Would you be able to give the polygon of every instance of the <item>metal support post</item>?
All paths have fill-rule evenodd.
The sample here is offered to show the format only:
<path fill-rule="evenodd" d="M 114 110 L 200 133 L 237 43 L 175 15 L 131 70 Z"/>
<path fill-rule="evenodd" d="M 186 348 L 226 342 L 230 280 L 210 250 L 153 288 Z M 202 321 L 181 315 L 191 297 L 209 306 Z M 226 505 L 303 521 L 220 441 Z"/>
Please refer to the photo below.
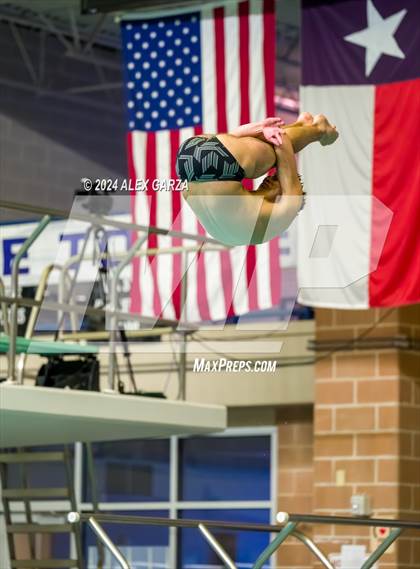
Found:
<path fill-rule="evenodd" d="M 131 569 L 126 559 L 112 541 L 108 535 L 94 517 L 89 517 L 89 524 L 93 530 L 99 538 L 104 544 L 107 549 L 108 549 L 119 564 L 122 569 Z"/>
<path fill-rule="evenodd" d="M 313 541 L 312 539 L 311 539 L 303 533 L 297 530 L 295 530 L 292 535 L 303 543 L 318 559 L 323 566 L 327 569 L 335 569 L 334 565 L 332 564 L 324 554 Z"/>
<path fill-rule="evenodd" d="M 403 530 L 402 528 L 396 528 L 390 532 L 390 533 L 377 548 L 362 565 L 361 569 L 371 569 L 375 562 L 379 560 L 385 553 L 394 542 L 401 534 Z"/>
<path fill-rule="evenodd" d="M 199 524 L 198 527 L 200 531 L 204 537 L 211 547 L 223 562 L 228 569 L 237 569 L 236 565 L 227 553 L 222 546 L 208 529 L 203 524 Z"/>
<path fill-rule="evenodd" d="M 180 335 L 179 346 L 178 378 L 179 385 L 178 396 L 179 400 L 186 400 L 186 380 L 187 358 L 187 340 L 186 331 L 182 329 L 182 323 L 180 327 L 177 328 Z M 183 250 L 181 264 L 182 275 L 180 285 L 180 316 L 186 323 L 187 317 L 186 303 L 187 299 L 187 286 L 188 252 Z"/>
<path fill-rule="evenodd" d="M 287 524 L 279 533 L 260 555 L 254 565 L 252 569 L 261 569 L 265 563 L 287 538 L 290 535 L 294 532 L 297 526 L 297 522 L 288 522 Z"/>
<path fill-rule="evenodd" d="M 47 289 L 48 281 L 52 271 L 56 269 L 61 269 L 61 267 L 54 264 L 50 264 L 45 267 L 41 275 L 35 294 L 35 301 L 43 302 L 46 290 Z M 32 306 L 30 314 L 26 325 L 25 338 L 27 339 L 31 339 L 33 335 L 38 317 L 42 306 Z M 23 383 L 24 379 L 25 366 L 27 358 L 27 353 L 21 353 L 17 361 L 17 381 L 19 384 Z M 76 315 L 72 313 L 70 318 L 74 319 Z"/>
<path fill-rule="evenodd" d="M 181 331 L 180 334 L 181 336 L 179 342 L 179 354 L 178 371 L 179 387 L 177 400 L 186 401 L 186 382 L 187 360 L 187 334 L 185 331 Z"/>
<path fill-rule="evenodd" d="M 78 254 L 71 257 L 64 262 L 62 266 L 62 271 L 59 282 L 58 297 L 58 302 L 63 303 L 68 302 L 69 306 L 73 305 L 72 298 L 78 275 L 80 268 L 80 263 L 84 260 L 85 254 L 91 233 L 94 233 L 94 239 L 99 228 L 102 232 L 104 230 L 91 224 L 86 231 L 85 234 L 82 247 Z M 57 332 L 60 337 L 65 318 L 65 312 L 60 310 L 57 314 Z M 75 272 L 71 279 L 71 283 L 69 288 L 66 292 L 66 280 L 68 277 L 70 268 L 77 263 Z M 71 325 L 74 326 L 73 320 Z"/>
<path fill-rule="evenodd" d="M 4 332 L 9 335 L 9 331 L 8 310 L 7 305 L 4 301 L 0 303 L 1 307 L 1 310 L 3 326 Z M 1 296 L 5 296 L 5 288 L 3 280 L 2 280 L 0 276 L 0 294 Z"/>
<path fill-rule="evenodd" d="M 144 234 L 136 240 L 125 256 L 113 271 L 110 286 L 110 309 L 111 313 L 110 318 L 109 354 L 108 373 L 108 392 L 114 392 L 114 380 L 116 357 L 114 352 L 115 344 L 117 321 L 116 310 L 117 312 L 117 288 L 119 279 L 121 274 L 124 269 L 131 261 L 148 237 L 148 234 Z"/>

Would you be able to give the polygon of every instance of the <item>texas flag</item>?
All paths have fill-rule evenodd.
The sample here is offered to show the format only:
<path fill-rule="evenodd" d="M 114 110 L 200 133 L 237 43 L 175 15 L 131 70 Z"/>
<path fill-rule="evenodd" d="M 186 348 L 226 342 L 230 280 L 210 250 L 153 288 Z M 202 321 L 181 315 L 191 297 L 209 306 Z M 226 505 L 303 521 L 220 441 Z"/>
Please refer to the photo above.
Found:
<path fill-rule="evenodd" d="M 299 220 L 299 301 L 307 305 L 343 308 L 361 308 L 403 305 L 420 301 L 420 10 L 420 0 L 302 0 L 302 65 L 301 110 L 325 114 L 341 133 L 337 143 L 327 147 L 312 145 L 303 151 L 300 160 L 304 183 L 308 193 L 308 206 Z"/>

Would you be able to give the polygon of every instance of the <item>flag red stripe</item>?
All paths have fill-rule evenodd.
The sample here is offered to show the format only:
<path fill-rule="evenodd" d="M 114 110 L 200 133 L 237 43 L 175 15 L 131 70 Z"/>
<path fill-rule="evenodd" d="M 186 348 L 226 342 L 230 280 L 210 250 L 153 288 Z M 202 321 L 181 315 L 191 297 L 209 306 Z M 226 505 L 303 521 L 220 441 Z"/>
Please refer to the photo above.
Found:
<path fill-rule="evenodd" d="M 172 300 L 176 318 L 179 319 L 181 314 L 181 254 L 174 254 L 173 257 L 172 284 Z M 181 199 L 182 199 L 180 191 L 172 191 L 172 225 L 174 230 L 178 231 L 182 231 L 181 207 Z M 180 134 L 178 130 L 171 130 L 170 135 L 171 170 L 170 173 L 171 179 L 176 180 L 177 176 L 175 167 L 176 163 L 176 156 L 180 141 Z M 172 246 L 182 246 L 182 238 L 172 238 Z"/>
<path fill-rule="evenodd" d="M 216 83 L 217 111 L 217 129 L 219 133 L 226 133 L 228 129 L 227 124 L 226 101 L 225 66 L 225 48 L 224 25 L 224 7 L 214 9 L 215 52 L 215 63 L 216 67 L 215 71 Z"/>
<path fill-rule="evenodd" d="M 136 256 L 132 261 L 132 283 L 130 299 L 130 312 L 141 313 L 141 298 L 139 276 L 140 278 L 140 259 Z M 130 130 L 127 135 L 127 142 L 128 164 L 129 178 L 131 182 L 131 187 L 135 187 L 136 174 L 133 156 L 134 156 L 133 149 L 132 133 Z M 133 223 L 137 223 L 136 212 L 136 192 L 132 191 L 130 194 L 130 206 Z M 133 243 L 137 237 L 137 234 L 134 230 L 131 234 L 131 242 Z"/>
<path fill-rule="evenodd" d="M 215 46 L 216 84 L 217 106 L 217 132 L 224 133 L 228 131 L 227 116 L 227 100 L 225 72 L 225 41 L 224 18 L 224 8 L 221 7 L 214 10 Z M 233 288 L 233 278 L 230 253 L 227 251 L 220 252 L 222 287 L 226 313 L 227 317 L 234 315 L 232 304 Z"/>
<path fill-rule="evenodd" d="M 258 300 L 258 288 L 256 262 L 256 252 L 255 247 L 256 246 L 252 245 L 248 247 L 246 259 L 246 270 L 248 290 L 249 306 L 249 311 L 258 310 L 259 307 Z"/>
<path fill-rule="evenodd" d="M 275 116 L 275 103 L 274 99 L 275 93 L 275 64 L 276 60 L 275 21 L 275 7 L 274 0 L 264 0 L 263 23 L 264 34 L 263 45 L 265 83 L 266 105 L 267 116 Z M 270 277 L 271 303 L 276 306 L 280 301 L 281 295 L 280 283 L 281 283 L 280 273 L 281 269 L 280 264 L 280 238 L 269 241 Z"/>
<path fill-rule="evenodd" d="M 240 103 L 241 107 L 240 112 L 240 123 L 243 124 L 250 122 L 250 103 L 249 96 L 251 87 L 250 82 L 249 31 L 249 2 L 239 3 L 239 41 L 240 63 L 240 84 L 241 94 Z M 258 309 L 257 277 L 256 272 L 256 257 L 255 246 L 250 246 L 247 248 L 246 263 L 246 270 L 248 293 L 248 302 L 250 311 Z M 252 181 L 244 180 L 244 186 L 248 189 L 252 189 Z"/>
<path fill-rule="evenodd" d="M 369 285 L 370 306 L 396 306 L 420 301 L 420 241 L 418 237 L 418 230 L 420 215 L 420 176 L 418 134 L 420 125 L 419 116 L 419 103 L 420 79 L 377 86 L 375 94 L 373 169 L 372 194 L 385 205 L 392 210 L 394 214 L 382 252 L 377 269 L 370 274 Z M 379 208 L 372 207 L 372 249 L 379 238 L 379 233 L 382 229 Z M 400 131 L 404 124 L 404 132 Z"/>
<path fill-rule="evenodd" d="M 208 301 L 209 295 L 207 291 L 206 266 L 204 256 L 203 254 L 197 254 L 197 304 L 201 319 L 206 321 L 211 319 Z M 201 224 L 197 221 L 197 227 L 199 235 L 205 235 L 206 233 Z M 194 134 L 197 135 L 202 134 L 202 126 L 198 126 L 194 128 Z M 195 245 L 199 245 L 198 241 Z"/>
<path fill-rule="evenodd" d="M 146 179 L 153 180 L 157 178 L 156 145 L 156 136 L 154 132 L 150 132 L 147 136 L 146 151 Z M 160 299 L 158 283 L 158 275 L 157 256 L 151 254 L 148 259 L 151 269 L 153 284 L 153 307 L 155 316 L 160 316 L 162 309 Z M 147 190 L 150 212 L 150 226 L 157 226 L 157 206 L 158 192 L 154 192 L 149 182 Z M 150 233 L 148 237 L 148 248 L 158 248 L 158 238 L 157 234 Z"/>
<path fill-rule="evenodd" d="M 250 119 L 249 83 L 250 79 L 249 43 L 249 22 L 248 18 L 249 14 L 249 1 L 239 3 L 239 42 L 240 64 L 240 93 L 237 95 L 240 96 L 240 124 L 246 124 Z"/>

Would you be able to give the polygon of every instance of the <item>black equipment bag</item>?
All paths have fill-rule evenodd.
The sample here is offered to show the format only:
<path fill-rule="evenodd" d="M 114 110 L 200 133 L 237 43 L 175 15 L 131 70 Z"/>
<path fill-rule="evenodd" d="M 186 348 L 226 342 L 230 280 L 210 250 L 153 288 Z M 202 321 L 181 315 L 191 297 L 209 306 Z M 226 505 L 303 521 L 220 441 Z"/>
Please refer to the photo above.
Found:
<path fill-rule="evenodd" d="M 75 360 L 65 360 L 60 356 L 49 356 L 46 364 L 42 365 L 38 373 L 36 380 L 36 385 L 39 386 L 61 388 L 66 388 L 91 391 L 99 391 L 99 362 L 95 356 L 88 356 Z"/>

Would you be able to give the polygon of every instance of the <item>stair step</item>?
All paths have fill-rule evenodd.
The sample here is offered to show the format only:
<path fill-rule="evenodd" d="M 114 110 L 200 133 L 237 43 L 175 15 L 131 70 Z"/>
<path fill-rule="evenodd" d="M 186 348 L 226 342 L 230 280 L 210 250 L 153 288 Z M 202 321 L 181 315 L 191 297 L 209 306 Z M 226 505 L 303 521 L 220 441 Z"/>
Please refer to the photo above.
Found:
<path fill-rule="evenodd" d="M 16 524 L 11 524 L 7 526 L 7 532 L 10 533 L 67 533 L 72 532 L 74 528 L 73 528 L 72 524 L 32 524 L 18 523 Z"/>
<path fill-rule="evenodd" d="M 65 458 L 65 452 L 24 452 L 20 453 L 16 453 L 0 453 L 0 463 L 8 464 L 23 463 L 42 462 L 46 462 L 63 461 Z"/>
<path fill-rule="evenodd" d="M 36 499 L 63 498 L 69 498 L 70 492 L 68 488 L 34 488 L 26 489 L 18 488 L 16 489 L 3 489 L 2 494 L 3 494 L 3 498 L 11 500 Z"/>
<path fill-rule="evenodd" d="M 47 559 L 41 560 L 33 559 L 31 560 L 12 560 L 10 563 L 12 569 L 28 569 L 32 568 L 37 569 L 48 569 L 69 568 L 78 567 L 78 563 L 77 560 L 67 559 Z"/>

